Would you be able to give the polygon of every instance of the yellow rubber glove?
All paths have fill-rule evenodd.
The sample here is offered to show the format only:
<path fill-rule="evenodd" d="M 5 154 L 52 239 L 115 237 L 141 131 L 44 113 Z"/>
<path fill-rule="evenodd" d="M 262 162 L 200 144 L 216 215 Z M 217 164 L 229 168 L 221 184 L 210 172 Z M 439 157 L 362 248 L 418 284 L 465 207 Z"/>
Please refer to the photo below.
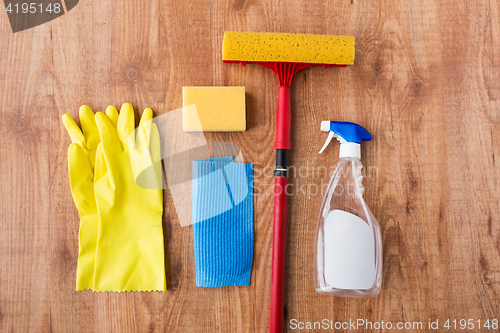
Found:
<path fill-rule="evenodd" d="M 78 126 L 68 113 L 62 116 L 63 123 L 71 138 L 72 142 L 68 151 L 68 160 L 70 183 L 73 198 L 80 215 L 79 240 L 79 251 L 77 269 L 76 290 L 92 289 L 93 285 L 93 280 L 97 237 L 99 222 L 93 187 L 96 150 L 100 142 L 100 137 L 92 110 L 88 106 L 84 105 L 79 109 L 79 116 L 83 132 Z M 112 120 L 116 124 L 118 114 L 113 106 L 115 118 Z"/>
<path fill-rule="evenodd" d="M 163 203 L 162 178 L 160 156 L 160 139 L 157 127 L 152 122 L 152 110 L 147 108 L 143 113 L 139 128 L 135 131 L 134 111 L 131 105 L 127 103 L 122 106 L 116 127 L 111 120 L 117 115 L 97 113 L 95 117 L 102 143 L 97 150 L 95 172 L 94 189 L 100 223 L 97 244 L 93 290 L 98 291 L 166 291 L 166 285 L 162 223 Z M 137 172 L 146 169 L 139 177 L 146 179 L 150 189 L 139 187 L 136 183 Z M 149 165 L 153 167 L 145 169 Z"/>

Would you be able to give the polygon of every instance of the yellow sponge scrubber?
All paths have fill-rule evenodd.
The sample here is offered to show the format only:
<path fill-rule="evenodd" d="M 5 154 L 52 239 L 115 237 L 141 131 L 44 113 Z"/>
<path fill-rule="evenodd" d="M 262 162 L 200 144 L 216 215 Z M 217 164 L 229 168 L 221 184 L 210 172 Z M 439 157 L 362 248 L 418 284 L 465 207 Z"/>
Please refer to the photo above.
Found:
<path fill-rule="evenodd" d="M 245 87 L 183 87 L 183 128 L 184 132 L 233 132 L 246 130 Z"/>
<path fill-rule="evenodd" d="M 350 36 L 335 36 L 304 34 L 272 33 L 225 32 L 223 44 L 223 60 L 235 61 L 276 62 L 294 62 L 303 63 L 326 64 L 350 65 L 354 64 L 355 44 L 354 37 Z"/>

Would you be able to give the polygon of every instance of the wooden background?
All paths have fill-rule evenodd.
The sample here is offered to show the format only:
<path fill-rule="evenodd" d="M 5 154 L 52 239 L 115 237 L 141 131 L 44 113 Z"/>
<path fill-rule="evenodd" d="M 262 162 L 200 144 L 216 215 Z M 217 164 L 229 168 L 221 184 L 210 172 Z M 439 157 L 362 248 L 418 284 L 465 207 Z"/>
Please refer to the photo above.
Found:
<path fill-rule="evenodd" d="M 374 322 L 422 321 L 426 327 L 429 320 L 464 319 L 500 319 L 500 189 L 500 1 L 455 1 L 447 0 L 397 1 L 249 0 L 197 1 L 83 0 L 66 15 L 36 28 L 13 34 L 2 6 L 0 14 L 0 332 L 88 332 L 92 331 L 137 332 L 267 332 L 271 275 L 272 195 L 263 191 L 274 179 L 256 175 L 256 184 L 262 191 L 255 199 L 255 253 L 250 287 L 195 288 L 192 229 L 180 228 L 168 189 L 166 193 L 164 220 L 169 285 L 167 293 L 109 293 L 75 292 L 78 216 L 69 188 L 66 153 L 70 142 L 60 119 L 64 112 L 76 116 L 80 105 L 85 104 L 96 110 L 130 101 L 138 111 L 150 106 L 158 115 L 180 107 L 182 85 L 242 85 L 246 86 L 248 130 L 244 133 L 206 135 L 209 141 L 231 141 L 240 145 L 246 162 L 256 163 L 256 174 L 274 164 L 274 119 L 278 83 L 272 72 L 261 67 L 221 63 L 221 47 L 224 30 L 353 35 L 356 39 L 356 64 L 347 68 L 311 68 L 297 74 L 292 85 L 293 134 L 291 164 L 297 168 L 309 166 L 308 172 L 291 176 L 296 192 L 290 197 L 285 312 L 286 331 L 291 331 L 290 320 L 306 321 L 364 319 Z M 314 291 L 313 276 L 314 237 L 321 196 L 298 186 L 320 185 L 329 179 L 310 170 L 337 164 L 338 144 L 317 155 L 327 135 L 318 130 L 321 120 L 355 121 L 370 130 L 375 140 L 363 145 L 363 163 L 367 171 L 365 198 L 383 229 L 383 287 L 380 295 L 372 299 L 348 299 L 323 296 Z"/>

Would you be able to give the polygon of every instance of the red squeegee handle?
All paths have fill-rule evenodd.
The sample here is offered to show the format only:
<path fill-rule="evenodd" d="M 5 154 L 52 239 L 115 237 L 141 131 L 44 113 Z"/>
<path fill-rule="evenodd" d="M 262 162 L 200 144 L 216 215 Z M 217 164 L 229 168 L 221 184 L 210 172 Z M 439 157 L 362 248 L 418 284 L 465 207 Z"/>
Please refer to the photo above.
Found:
<path fill-rule="evenodd" d="M 285 286 L 286 237 L 287 217 L 287 195 L 288 173 L 288 153 L 290 149 L 291 106 L 290 103 L 290 87 L 282 84 L 279 89 L 278 96 L 276 127 L 276 140 L 275 144 L 276 154 L 276 168 L 275 172 L 274 201 L 273 240 L 272 265 L 271 299 L 270 310 L 270 333 L 282 333 L 283 329 L 284 296 Z"/>

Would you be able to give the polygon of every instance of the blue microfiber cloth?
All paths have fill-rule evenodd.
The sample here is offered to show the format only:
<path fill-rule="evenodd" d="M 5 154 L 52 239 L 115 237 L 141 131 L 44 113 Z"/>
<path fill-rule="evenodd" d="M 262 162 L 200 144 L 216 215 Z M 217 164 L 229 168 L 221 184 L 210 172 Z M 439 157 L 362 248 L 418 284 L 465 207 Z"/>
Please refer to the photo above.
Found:
<path fill-rule="evenodd" d="M 254 233 L 253 226 L 253 164 L 233 163 L 231 156 L 214 159 L 193 161 L 193 228 L 196 275 L 196 287 L 248 286 L 250 281 L 253 254 Z"/>

